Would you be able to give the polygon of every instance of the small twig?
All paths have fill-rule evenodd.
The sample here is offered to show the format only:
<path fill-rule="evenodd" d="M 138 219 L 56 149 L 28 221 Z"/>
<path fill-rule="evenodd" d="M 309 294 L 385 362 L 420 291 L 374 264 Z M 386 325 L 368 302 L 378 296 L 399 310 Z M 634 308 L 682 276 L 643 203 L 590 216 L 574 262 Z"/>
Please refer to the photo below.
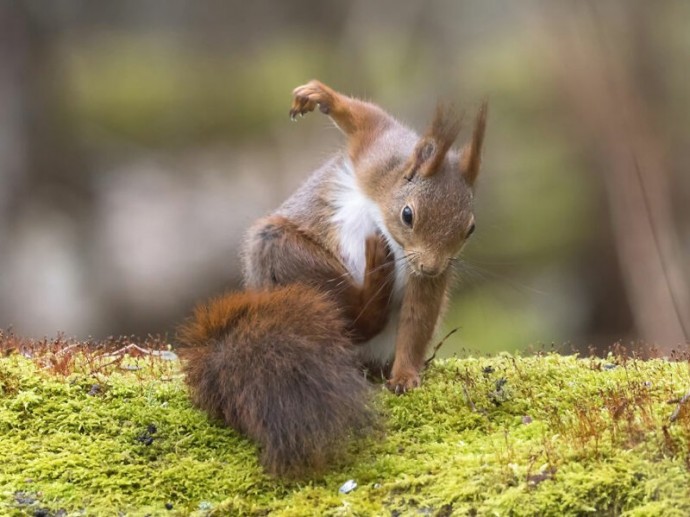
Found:
<path fill-rule="evenodd" d="M 672 422 L 676 421 L 679 415 L 683 405 L 689 401 L 690 401 L 690 391 L 679 400 L 677 405 L 670 418 L 671 423 Z"/>
<path fill-rule="evenodd" d="M 104 354 L 103 357 L 113 357 L 124 356 L 126 353 L 136 358 L 137 353 L 141 355 L 151 355 L 155 352 L 149 349 L 143 348 L 133 343 L 132 343 L 110 353 Z M 135 353 L 131 353 L 133 350 Z"/>
<path fill-rule="evenodd" d="M 434 360 L 438 351 L 448 338 L 453 334 L 460 329 L 460 327 L 456 327 L 449 332 L 439 343 L 435 345 L 432 355 L 425 362 L 425 368 Z"/>
<path fill-rule="evenodd" d="M 464 382 L 462 382 L 462 385 L 463 391 L 471 408 L 473 412 L 477 412 L 476 406 L 475 405 L 470 396 L 466 386 Z"/>
<path fill-rule="evenodd" d="M 73 349 L 78 348 L 83 346 L 83 343 L 74 343 L 72 344 L 67 346 L 56 351 L 54 355 L 56 356 L 60 356 L 65 354 L 69 352 Z"/>
<path fill-rule="evenodd" d="M 101 364 L 102 365 L 92 367 L 93 369 L 92 373 L 99 373 L 104 370 L 110 366 L 114 365 L 118 365 L 119 366 L 122 361 L 123 357 L 118 357 L 107 363 Z"/>

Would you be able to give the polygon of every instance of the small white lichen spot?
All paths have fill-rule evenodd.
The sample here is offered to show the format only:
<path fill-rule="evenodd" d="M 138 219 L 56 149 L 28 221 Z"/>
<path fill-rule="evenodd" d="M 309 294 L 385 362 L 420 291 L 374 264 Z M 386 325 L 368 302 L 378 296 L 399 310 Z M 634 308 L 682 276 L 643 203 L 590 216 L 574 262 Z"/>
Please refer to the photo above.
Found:
<path fill-rule="evenodd" d="M 356 489 L 358 485 L 357 484 L 354 480 L 351 479 L 347 481 L 339 488 L 339 492 L 345 494 L 349 493 Z"/>

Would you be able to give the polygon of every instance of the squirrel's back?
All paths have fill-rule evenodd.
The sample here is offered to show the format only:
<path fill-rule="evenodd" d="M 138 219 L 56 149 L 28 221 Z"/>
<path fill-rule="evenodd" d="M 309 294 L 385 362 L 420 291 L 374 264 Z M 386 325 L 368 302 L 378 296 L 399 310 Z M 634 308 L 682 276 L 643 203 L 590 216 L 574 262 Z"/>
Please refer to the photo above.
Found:
<path fill-rule="evenodd" d="M 180 340 L 187 346 L 185 372 L 193 400 L 197 405 L 255 440 L 261 448 L 261 461 L 269 472 L 279 475 L 297 475 L 321 469 L 342 448 L 342 443 L 349 435 L 371 427 L 374 415 L 368 406 L 368 384 L 360 371 L 338 306 L 324 293 L 304 285 L 296 284 L 269 291 L 248 292 L 225 295 L 197 307 L 193 317 L 180 331 Z"/>

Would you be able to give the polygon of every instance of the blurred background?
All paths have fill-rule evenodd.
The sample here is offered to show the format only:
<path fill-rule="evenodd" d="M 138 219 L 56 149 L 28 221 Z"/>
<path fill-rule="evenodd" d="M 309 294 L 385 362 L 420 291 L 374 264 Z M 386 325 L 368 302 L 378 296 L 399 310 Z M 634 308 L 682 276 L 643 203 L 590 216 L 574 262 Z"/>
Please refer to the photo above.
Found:
<path fill-rule="evenodd" d="M 602 350 L 616 341 L 654 344 L 666 352 L 686 345 L 690 330 L 690 173 L 689 3 L 677 1 L 535 2 L 432 0 L 424 2 L 307 0 L 33 1 L 0 1 L 0 327 L 28 336 L 104 337 L 111 334 L 170 333 L 198 300 L 240 285 L 238 253 L 243 233 L 254 219 L 278 206 L 343 140 L 326 118 L 315 113 L 293 125 L 287 117 L 292 88 L 316 77 L 344 92 L 371 99 L 420 131 L 425 128 L 438 98 L 452 101 L 472 115 L 483 98 L 491 101 L 485 156 L 476 199 L 477 231 L 468 246 L 444 329 L 461 327 L 442 348 L 444 355 L 463 349 L 489 352 L 547 346 Z"/>

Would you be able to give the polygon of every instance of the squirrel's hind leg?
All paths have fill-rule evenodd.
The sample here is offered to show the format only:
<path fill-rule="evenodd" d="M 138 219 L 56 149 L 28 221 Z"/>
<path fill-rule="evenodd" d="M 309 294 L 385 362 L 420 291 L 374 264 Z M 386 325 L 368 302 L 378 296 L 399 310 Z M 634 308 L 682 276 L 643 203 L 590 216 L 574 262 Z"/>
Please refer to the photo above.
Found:
<path fill-rule="evenodd" d="M 250 230 L 248 246 L 244 257 L 246 286 L 251 289 L 266 289 L 297 283 L 309 285 L 329 294 L 338 303 L 348 321 L 353 341 L 358 342 L 367 341 L 383 330 L 388 320 L 390 299 L 394 281 L 394 265 L 390 251 L 382 236 L 373 235 L 366 239 L 366 269 L 362 286 L 356 283 L 340 259 L 324 247 L 312 236 L 285 217 L 274 215 L 263 219 Z"/>
<path fill-rule="evenodd" d="M 273 215 L 258 221 L 249 232 L 246 252 L 244 258 L 246 286 L 251 289 L 265 289 L 295 283 L 302 283 L 315 286 L 322 290 L 331 290 L 335 278 L 348 280 L 348 272 L 340 260 L 290 220 L 282 216 Z"/>

